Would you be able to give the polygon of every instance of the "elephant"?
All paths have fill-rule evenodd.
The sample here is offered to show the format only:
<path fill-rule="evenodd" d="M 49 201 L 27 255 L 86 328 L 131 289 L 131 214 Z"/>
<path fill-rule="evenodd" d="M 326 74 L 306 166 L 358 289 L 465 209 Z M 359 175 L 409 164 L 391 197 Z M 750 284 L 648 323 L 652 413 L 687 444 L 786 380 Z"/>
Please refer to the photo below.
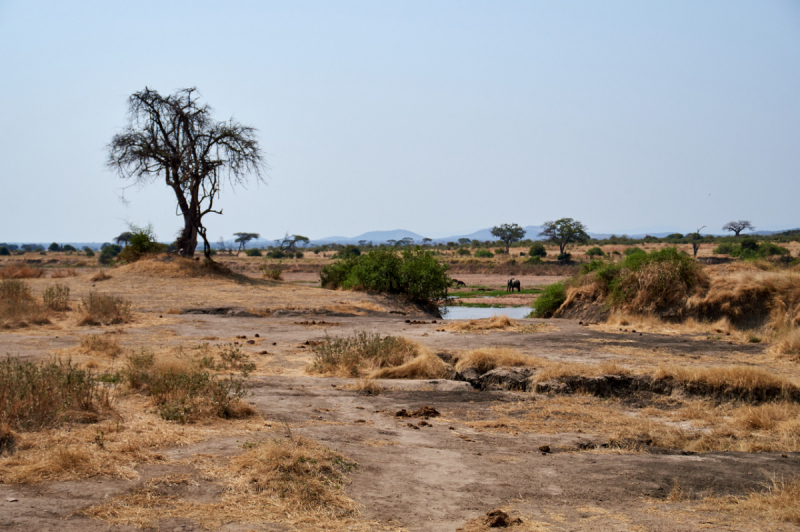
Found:
<path fill-rule="evenodd" d="M 521 290 L 521 284 L 519 280 L 516 280 L 512 278 L 508 280 L 507 287 L 507 292 L 513 292 L 515 288 L 519 293 Z"/>

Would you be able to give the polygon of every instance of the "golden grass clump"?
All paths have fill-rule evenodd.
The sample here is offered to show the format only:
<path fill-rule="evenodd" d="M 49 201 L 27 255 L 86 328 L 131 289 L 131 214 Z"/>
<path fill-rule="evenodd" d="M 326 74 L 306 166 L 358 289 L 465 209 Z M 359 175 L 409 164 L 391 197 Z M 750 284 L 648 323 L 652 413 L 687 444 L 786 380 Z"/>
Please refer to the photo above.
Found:
<path fill-rule="evenodd" d="M 41 278 L 44 274 L 44 269 L 40 268 L 32 268 L 26 265 L 10 264 L 0 268 L 0 279 L 12 279 L 35 278 Z"/>
<path fill-rule="evenodd" d="M 480 331 L 503 330 L 514 329 L 517 325 L 515 321 L 504 315 L 497 315 L 490 318 L 470 320 L 466 321 L 457 321 L 449 323 L 445 326 L 445 330 L 452 332 L 467 332 Z"/>
<path fill-rule="evenodd" d="M 118 274 L 132 274 L 164 278 L 186 278 L 210 276 L 228 276 L 232 273 L 226 266 L 212 261 L 196 260 L 170 255 L 158 255 L 144 258 L 115 269 Z"/>
<path fill-rule="evenodd" d="M 226 487 L 221 502 L 197 503 L 173 495 L 169 488 L 177 484 L 193 484 L 193 479 L 171 477 L 152 479 L 143 488 L 105 503 L 82 510 L 82 514 L 104 520 L 113 525 L 125 525 L 143 528 L 155 526 L 162 519 L 179 517 L 192 520 L 207 529 L 220 529 L 224 524 L 276 522 L 288 524 L 292 529 L 313 530 L 373 530 L 375 523 L 356 521 L 360 511 L 359 505 L 345 494 L 343 489 L 347 483 L 346 474 L 356 468 L 357 464 L 312 440 L 290 435 L 289 439 L 274 439 L 257 443 L 253 448 L 241 455 L 232 457 L 224 465 L 204 464 L 204 476 L 221 483 Z"/>
<path fill-rule="evenodd" d="M 415 358 L 401 365 L 394 367 L 387 367 L 376 370 L 369 375 L 369 379 L 432 379 L 445 378 L 452 374 L 452 368 L 446 364 L 443 360 L 423 347 L 421 354 Z"/>
<path fill-rule="evenodd" d="M 800 359 L 800 327 L 796 326 L 783 328 L 777 335 L 770 348 L 771 353 L 781 356 L 786 356 L 795 359 Z"/>
<path fill-rule="evenodd" d="M 98 282 L 110 279 L 113 277 L 106 272 L 106 271 L 101 269 L 88 279 L 93 282 Z"/>
<path fill-rule="evenodd" d="M 119 333 L 112 334 L 94 334 L 85 336 L 81 339 L 80 346 L 86 354 L 98 354 L 112 358 L 115 358 L 123 352 L 119 342 Z"/>
<path fill-rule="evenodd" d="M 48 287 L 44 290 L 42 298 L 45 306 L 49 309 L 55 311 L 62 311 L 69 310 L 69 298 L 70 290 L 68 286 L 57 283 Z"/>
<path fill-rule="evenodd" d="M 479 348 L 458 356 L 455 366 L 456 371 L 462 371 L 468 368 L 474 368 L 480 375 L 498 367 L 511 366 L 534 366 L 541 365 L 542 361 L 533 357 L 523 354 L 514 348 L 504 347 L 489 347 L 487 348 Z"/>
<path fill-rule="evenodd" d="M 61 278 L 74 277 L 78 275 L 76 269 L 71 268 L 62 269 L 60 268 L 52 270 L 50 274 L 50 278 Z"/>
<path fill-rule="evenodd" d="M 542 361 L 542 368 L 533 377 L 534 382 L 543 382 L 576 376 L 585 377 L 593 377 L 605 375 L 626 375 L 630 374 L 630 370 L 612 361 L 594 365 L 572 362 Z"/>
<path fill-rule="evenodd" d="M 384 390 L 383 386 L 371 378 L 367 378 L 363 379 L 358 379 L 353 383 L 344 386 L 345 389 L 357 391 L 364 395 L 373 396 L 380 395 Z"/>
<path fill-rule="evenodd" d="M 755 515 L 765 517 L 774 521 L 791 523 L 795 525 L 800 525 L 800 479 L 796 478 L 786 479 L 773 478 L 764 491 L 754 491 L 745 497 L 711 497 L 706 500 L 706 505 L 715 510 L 723 510 L 747 515 L 751 517 Z"/>
<path fill-rule="evenodd" d="M 684 385 L 701 385 L 720 390 L 725 390 L 746 395 L 761 396 L 765 394 L 777 394 L 783 397 L 790 397 L 798 391 L 797 386 L 787 379 L 767 370 L 752 366 L 738 365 L 709 367 L 695 366 L 661 365 L 652 376 L 657 379 L 672 379 Z"/>
<path fill-rule="evenodd" d="M 81 325 L 107 325 L 128 323 L 132 319 L 131 302 L 120 297 L 108 294 L 100 293 L 90 293 L 88 297 L 84 298 L 79 305 L 79 309 L 82 314 L 78 324 Z"/>
<path fill-rule="evenodd" d="M 388 336 L 362 331 L 357 331 L 352 336 L 332 337 L 327 337 L 317 345 L 311 346 L 314 358 L 308 372 L 347 377 L 356 377 L 369 374 L 379 369 L 400 366 L 420 355 L 421 346 L 402 337 Z"/>
<path fill-rule="evenodd" d="M 3 279 L 0 283 L 0 328 L 14 328 L 25 327 L 31 324 L 37 325 L 50 323 L 47 309 L 32 297 L 30 288 L 25 282 L 18 279 Z"/>

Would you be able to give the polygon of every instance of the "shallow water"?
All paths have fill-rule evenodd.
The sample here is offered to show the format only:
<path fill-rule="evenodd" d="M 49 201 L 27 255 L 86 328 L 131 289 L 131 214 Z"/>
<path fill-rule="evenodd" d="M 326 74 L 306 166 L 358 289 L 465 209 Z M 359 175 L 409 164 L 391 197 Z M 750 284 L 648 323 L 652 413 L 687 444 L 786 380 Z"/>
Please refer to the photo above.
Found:
<path fill-rule="evenodd" d="M 523 319 L 533 310 L 529 307 L 482 308 L 453 306 L 441 306 L 440 310 L 444 319 L 476 319 L 489 318 L 496 315 L 505 315 L 513 319 Z"/>

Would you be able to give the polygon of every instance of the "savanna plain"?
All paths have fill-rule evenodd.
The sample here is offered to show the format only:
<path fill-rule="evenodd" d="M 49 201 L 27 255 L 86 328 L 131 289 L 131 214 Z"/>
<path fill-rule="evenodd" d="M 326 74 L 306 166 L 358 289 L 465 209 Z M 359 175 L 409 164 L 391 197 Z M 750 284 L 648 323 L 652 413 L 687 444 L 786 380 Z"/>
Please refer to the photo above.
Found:
<path fill-rule="evenodd" d="M 454 319 L 400 297 L 362 290 L 334 290 L 320 287 L 320 269 L 335 260 L 325 254 L 281 261 L 234 255 L 217 255 L 215 265 L 164 254 L 109 268 L 79 254 L 29 253 L 0 258 L 0 517 L 2 530 L 454 531 L 513 530 L 797 530 L 800 523 L 800 279 L 796 266 L 765 262 L 703 264 L 686 254 L 670 255 L 657 245 L 644 248 L 645 259 L 590 261 L 584 245 L 571 251 L 580 266 L 545 262 L 527 267 L 512 253 L 481 260 L 440 253 L 461 285 L 452 287 L 452 306 L 532 306 L 559 286 L 563 294 L 547 317 Z M 509 277 L 522 281 L 519 293 L 505 293 Z"/>

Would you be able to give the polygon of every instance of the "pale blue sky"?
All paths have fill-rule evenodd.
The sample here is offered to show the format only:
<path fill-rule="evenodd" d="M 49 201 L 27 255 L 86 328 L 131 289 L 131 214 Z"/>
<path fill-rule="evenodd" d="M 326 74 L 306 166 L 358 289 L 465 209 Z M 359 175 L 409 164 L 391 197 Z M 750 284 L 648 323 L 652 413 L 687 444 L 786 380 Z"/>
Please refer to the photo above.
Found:
<path fill-rule="evenodd" d="M 105 241 L 125 229 L 125 221 L 153 224 L 162 240 L 169 240 L 180 226 L 171 194 L 162 184 L 127 192 L 128 207 L 117 199 L 123 183 L 104 167 L 106 142 L 125 124 L 127 96 L 147 86 L 165 93 L 196 85 L 221 119 L 233 117 L 258 128 L 270 166 L 268 184 L 223 193 L 224 215 L 205 219 L 212 239 L 248 230 L 274 239 L 287 231 L 315 238 L 401 228 L 429 236 L 463 233 L 502 223 L 535 224 L 567 215 L 584 221 L 593 233 L 663 228 L 717 230 L 728 220 L 744 218 L 765 229 L 800 227 L 800 3 L 788 1 L 558 1 L 184 2 L 0 2 L 0 241 Z"/>

